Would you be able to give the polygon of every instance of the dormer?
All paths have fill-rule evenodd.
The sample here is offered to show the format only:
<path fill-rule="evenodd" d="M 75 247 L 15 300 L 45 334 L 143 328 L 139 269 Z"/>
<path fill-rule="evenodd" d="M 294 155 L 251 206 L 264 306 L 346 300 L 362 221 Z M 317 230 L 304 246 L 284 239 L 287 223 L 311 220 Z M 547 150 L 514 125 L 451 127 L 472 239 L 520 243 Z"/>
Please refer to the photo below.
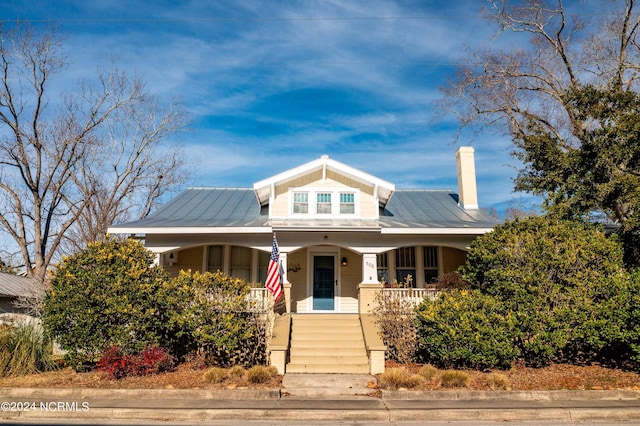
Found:
<path fill-rule="evenodd" d="M 395 185 L 330 158 L 324 155 L 320 158 L 255 183 L 253 187 L 261 206 L 268 206 L 269 218 L 273 220 L 303 220 L 378 219 L 380 207 L 384 208 L 395 190 Z"/>

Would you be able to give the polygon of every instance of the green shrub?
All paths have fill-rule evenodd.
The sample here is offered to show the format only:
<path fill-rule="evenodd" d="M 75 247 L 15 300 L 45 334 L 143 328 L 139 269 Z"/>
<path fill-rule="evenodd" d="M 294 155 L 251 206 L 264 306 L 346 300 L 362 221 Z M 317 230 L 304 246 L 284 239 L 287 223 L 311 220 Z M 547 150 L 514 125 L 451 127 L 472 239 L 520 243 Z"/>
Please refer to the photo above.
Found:
<path fill-rule="evenodd" d="M 118 346 L 128 353 L 139 352 L 151 345 L 157 345 L 171 349 L 181 346 L 174 340 L 179 333 L 173 328 L 179 296 L 177 290 L 171 287 L 163 270 L 153 265 L 154 256 L 138 242 L 132 240 L 118 241 L 112 239 L 102 242 L 89 244 L 86 249 L 63 260 L 56 270 L 48 293 L 45 298 L 43 310 L 43 326 L 67 352 L 66 356 L 71 365 L 77 365 L 85 361 L 95 361 L 107 347 Z"/>
<path fill-rule="evenodd" d="M 172 286 L 182 289 L 188 294 L 184 308 L 179 316 L 178 322 L 184 334 L 189 336 L 192 345 L 191 349 L 203 353 L 211 364 L 222 366 L 243 365 L 248 366 L 266 363 L 266 317 L 264 313 L 249 309 L 247 298 L 251 287 L 243 280 L 227 276 L 223 272 L 207 273 L 181 271 L 179 275 L 172 280 Z"/>
<path fill-rule="evenodd" d="M 379 378 L 380 386 L 384 389 L 396 390 L 401 388 L 412 389 L 422 386 L 426 380 L 423 377 L 417 374 L 411 374 L 405 367 L 400 367 L 398 368 L 391 368 L 380 374 Z"/>
<path fill-rule="evenodd" d="M 56 367 L 52 359 L 52 343 L 39 325 L 31 323 L 25 323 L 20 325 L 4 327 L 0 330 L 0 377 L 25 375 L 50 370 Z"/>
<path fill-rule="evenodd" d="M 209 383 L 218 384 L 223 382 L 227 376 L 227 372 L 225 369 L 218 367 L 212 367 L 206 371 L 203 375 L 204 380 Z"/>
<path fill-rule="evenodd" d="M 493 232 L 485 234 L 474 241 L 467 255 L 467 261 L 462 271 L 463 278 L 485 294 L 496 298 L 503 312 L 512 312 L 515 328 L 514 341 L 523 359 L 530 365 L 544 365 L 554 360 L 591 361 L 625 335 L 627 313 L 618 307 L 629 303 L 629 280 L 623 271 L 622 250 L 615 238 L 607 238 L 599 228 L 585 223 L 558 220 L 551 216 L 543 216 L 511 221 L 495 228 Z"/>
<path fill-rule="evenodd" d="M 611 348 L 611 353 L 609 358 L 616 359 L 631 359 L 636 361 L 635 369 L 637 366 L 637 361 L 640 361 L 640 267 L 630 274 L 628 281 L 628 298 L 622 301 L 618 297 L 618 304 L 617 308 L 619 312 L 626 312 L 625 327 L 623 337 L 617 342 L 619 346 Z"/>
<path fill-rule="evenodd" d="M 446 388 L 465 388 L 469 386 L 470 381 L 470 377 L 468 373 L 463 371 L 447 371 L 441 374 L 441 385 Z"/>
<path fill-rule="evenodd" d="M 491 296 L 482 294 L 478 291 L 458 290 L 441 294 L 436 301 L 425 300 L 418 308 L 417 312 L 419 356 L 422 361 L 446 368 L 472 368 L 476 369 L 495 368 L 506 368 L 518 357 L 519 353 L 513 342 L 513 318 L 509 312 L 505 312 L 497 299 Z"/>
<path fill-rule="evenodd" d="M 268 382 L 277 375 L 277 371 L 275 368 L 260 365 L 252 367 L 246 371 L 247 380 L 251 383 L 255 384 L 266 383 Z"/>

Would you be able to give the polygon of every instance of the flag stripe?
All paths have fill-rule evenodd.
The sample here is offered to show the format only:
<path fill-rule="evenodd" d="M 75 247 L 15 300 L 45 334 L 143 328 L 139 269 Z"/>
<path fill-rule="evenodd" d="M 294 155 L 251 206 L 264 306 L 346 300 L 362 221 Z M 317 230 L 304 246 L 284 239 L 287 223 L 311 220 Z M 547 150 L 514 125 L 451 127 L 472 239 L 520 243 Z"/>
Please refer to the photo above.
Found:
<path fill-rule="evenodd" d="M 270 290 L 274 297 L 274 300 L 277 302 L 282 295 L 282 287 L 280 282 L 281 280 L 278 261 L 279 257 L 279 253 L 276 238 L 274 233 L 272 245 L 272 250 L 269 262 L 266 281 L 265 282 L 265 287 Z"/>

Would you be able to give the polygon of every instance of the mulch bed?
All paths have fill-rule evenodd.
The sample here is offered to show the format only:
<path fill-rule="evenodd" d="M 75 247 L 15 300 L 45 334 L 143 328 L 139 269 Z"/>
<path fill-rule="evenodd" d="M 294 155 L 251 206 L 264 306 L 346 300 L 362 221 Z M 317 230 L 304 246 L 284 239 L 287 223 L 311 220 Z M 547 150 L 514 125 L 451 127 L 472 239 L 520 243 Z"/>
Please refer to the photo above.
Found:
<path fill-rule="evenodd" d="M 521 365 L 515 365 L 511 370 L 499 370 L 487 372 L 474 371 L 470 370 L 466 371 L 471 376 L 469 388 L 476 390 L 490 390 L 488 379 L 492 373 L 507 376 L 510 390 L 614 390 L 619 389 L 640 390 L 640 373 L 594 365 L 586 366 L 579 366 L 567 364 L 553 364 L 547 367 L 539 368 L 532 368 Z M 434 390 L 442 389 L 438 380 L 428 381 L 423 389 Z M 405 366 L 411 372 L 418 372 L 422 365 Z M 386 368 L 402 367 L 403 366 L 392 362 L 387 362 Z"/>
<path fill-rule="evenodd" d="M 141 389 L 276 389 L 282 387 L 282 376 L 279 376 L 264 384 L 252 384 L 241 380 L 225 382 L 221 384 L 208 384 L 202 376 L 206 370 L 180 366 L 176 371 L 143 377 L 131 377 L 119 380 L 112 380 L 97 372 L 78 373 L 68 367 L 55 371 L 19 377 L 0 378 L 0 387 L 68 388 Z M 633 372 L 599 366 L 579 366 L 564 364 L 555 364 L 544 368 L 529 368 L 517 365 L 510 370 L 493 372 L 507 377 L 510 390 L 549 390 L 572 389 L 612 390 L 619 389 L 640 390 L 640 374 Z M 467 371 L 471 378 L 469 389 L 480 390 L 490 390 L 488 379 L 491 372 Z M 427 382 L 423 389 L 428 390 L 442 390 L 438 379 Z M 422 367 L 419 365 L 404 366 L 414 373 Z M 387 362 L 387 368 L 401 367 L 398 363 Z"/>

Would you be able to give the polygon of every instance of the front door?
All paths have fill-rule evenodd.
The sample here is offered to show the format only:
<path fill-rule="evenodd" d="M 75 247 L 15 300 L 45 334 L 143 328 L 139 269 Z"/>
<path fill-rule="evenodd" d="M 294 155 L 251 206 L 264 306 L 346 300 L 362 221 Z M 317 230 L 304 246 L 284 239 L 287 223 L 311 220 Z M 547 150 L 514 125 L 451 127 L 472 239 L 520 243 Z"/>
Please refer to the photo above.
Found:
<path fill-rule="evenodd" d="M 320 311 L 333 311 L 335 308 L 335 288 L 337 285 L 335 274 L 335 255 L 313 255 L 313 310 Z"/>

